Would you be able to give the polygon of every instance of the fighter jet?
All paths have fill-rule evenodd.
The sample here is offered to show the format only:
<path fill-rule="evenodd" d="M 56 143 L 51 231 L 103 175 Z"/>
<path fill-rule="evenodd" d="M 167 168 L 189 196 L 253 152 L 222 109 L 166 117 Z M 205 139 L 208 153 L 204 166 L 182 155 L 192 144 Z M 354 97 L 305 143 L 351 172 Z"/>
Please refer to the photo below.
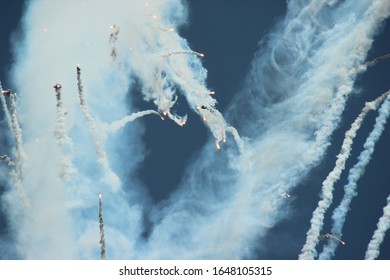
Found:
<path fill-rule="evenodd" d="M 57 89 L 61 89 L 62 87 L 62 85 L 58 83 L 54 85 L 54 88 Z"/>
<path fill-rule="evenodd" d="M 10 89 L 5 89 L 7 90 L 2 90 L 2 94 L 6 95 L 4 96 L 8 96 L 13 93 L 12 92 Z"/>
<path fill-rule="evenodd" d="M 326 239 L 324 238 L 328 239 L 332 238 L 338 241 L 343 245 L 347 244 L 346 243 L 335 236 L 331 234 L 327 233 L 325 234 L 320 236 L 319 238 L 322 239 Z"/>

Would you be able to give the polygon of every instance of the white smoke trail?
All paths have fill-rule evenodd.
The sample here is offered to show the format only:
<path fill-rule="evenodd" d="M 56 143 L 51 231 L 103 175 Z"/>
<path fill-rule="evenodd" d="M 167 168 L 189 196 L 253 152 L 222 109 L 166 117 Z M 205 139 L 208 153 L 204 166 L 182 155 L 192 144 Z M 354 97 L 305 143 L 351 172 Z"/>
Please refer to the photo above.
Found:
<path fill-rule="evenodd" d="M 389 14 L 389 2 L 379 1 L 361 1 L 357 6 L 355 1 L 345 1 L 329 6 L 327 1 L 289 1 L 287 16 L 260 45 L 245 90 L 236 95 L 229 111 L 232 124 L 250 140 L 242 156 L 226 162 L 226 157 L 206 149 L 200 154 L 197 162 L 190 167 L 180 190 L 172 196 L 166 206 L 156 210 L 155 218 L 156 223 L 142 258 L 240 258 L 249 253 L 260 243 L 259 239 L 289 212 L 285 201 L 280 199 L 280 193 L 291 191 L 321 159 L 330 143 L 330 137 L 340 121 L 347 99 L 352 91 L 356 74 L 354 70 L 364 61 L 378 27 Z M 208 114 L 213 107 L 207 104 L 197 103 L 202 114 Z M 178 60 L 185 56 L 171 56 Z M 185 237 L 181 237 L 177 232 L 181 232 Z"/>
<path fill-rule="evenodd" d="M 25 210 L 27 214 L 31 216 L 30 203 L 22 185 L 20 178 L 20 173 L 19 175 L 16 169 L 16 164 L 11 160 L 9 156 L 5 155 L 1 156 L 0 155 L 0 160 L 5 160 L 10 169 L 9 173 L 11 178 L 12 186 L 17 194 L 18 194 L 23 210 Z"/>
<path fill-rule="evenodd" d="M 157 111 L 153 110 L 144 110 L 146 111 L 142 111 L 134 113 L 128 116 L 126 116 L 119 120 L 115 121 L 110 124 L 103 124 L 102 126 L 105 131 L 108 132 L 114 133 L 125 126 L 126 124 L 144 116 L 148 115 L 153 114 L 160 116 L 163 120 L 163 118 Z"/>
<path fill-rule="evenodd" d="M 26 164 L 23 170 L 23 183 L 26 187 L 34 214 L 34 219 L 21 219 L 11 211 L 18 206 L 13 204 L 8 214 L 16 247 L 21 258 L 32 259 L 42 258 L 51 259 L 100 258 L 99 245 L 96 241 L 96 227 L 99 223 L 96 216 L 96 194 L 103 188 L 108 199 L 105 205 L 105 229 L 108 237 L 116 241 L 107 243 L 112 258 L 130 258 L 136 241 L 142 230 L 141 220 L 144 197 L 138 192 L 139 186 L 133 183 L 127 193 L 121 188 L 116 192 L 107 189 L 107 183 L 103 181 L 105 175 L 96 161 L 93 143 L 88 136 L 88 124 L 84 121 L 81 113 L 77 94 L 68 94 L 62 101 L 67 110 L 66 127 L 70 137 L 74 142 L 74 162 L 78 171 L 75 178 L 71 182 L 60 180 L 57 175 L 61 169 L 62 153 L 53 134 L 53 127 L 56 117 L 56 107 L 50 102 L 46 102 L 52 85 L 59 80 L 68 91 L 77 93 L 76 83 L 71 74 L 75 65 L 79 63 L 88 69 L 83 75 L 84 97 L 93 96 L 88 106 L 93 116 L 96 112 L 95 127 L 100 128 L 99 118 L 104 118 L 104 122 L 110 122 L 128 114 L 131 107 L 127 95 L 131 82 L 129 78 L 130 68 L 124 67 L 121 72 L 112 65 L 107 39 L 110 23 L 115 22 L 124 27 L 123 33 L 132 34 L 130 29 L 144 20 L 137 13 L 143 10 L 143 3 L 118 0 L 114 3 L 106 1 L 84 6 L 77 0 L 51 2 L 38 0 L 27 3 L 22 25 L 24 31 L 23 38 L 18 44 L 12 78 L 16 88 L 22 95 L 19 114 L 23 122 L 23 131 L 26 153 L 35 162 Z M 112 168 L 128 182 L 128 172 L 133 172 L 135 167 L 143 157 L 143 148 L 134 144 L 127 147 L 118 154 L 119 141 L 125 138 L 131 143 L 139 143 L 142 136 L 139 124 L 133 124 L 127 131 L 125 136 L 121 131 L 112 136 L 105 146 L 108 158 L 114 158 Z M 119 54 L 128 47 L 127 43 L 118 39 L 117 44 Z M 9 199 L 10 191 L 2 197 Z M 44 76 L 40 73 L 39 69 L 44 70 Z M 129 5 L 135 9 L 127 9 Z M 139 33 L 141 29 L 134 29 Z"/>
<path fill-rule="evenodd" d="M 370 61 L 367 62 L 363 64 L 358 66 L 357 68 L 357 72 L 360 72 L 358 73 L 365 71 L 368 67 L 372 67 L 383 61 L 390 59 L 390 54 L 386 54 L 375 58 Z"/>
<path fill-rule="evenodd" d="M 151 12 L 152 16 L 147 24 L 145 32 L 138 38 L 133 36 L 134 45 L 138 45 L 138 48 L 133 48 L 132 65 L 138 65 L 147 64 L 149 68 L 142 67 L 138 68 L 136 74 L 144 85 L 143 93 L 146 100 L 152 100 L 157 106 L 159 111 L 180 125 L 185 125 L 188 116 L 180 117 L 170 112 L 171 107 L 176 103 L 176 92 L 180 92 L 185 96 L 190 108 L 198 114 L 202 113 L 196 108 L 201 105 L 214 110 L 209 119 L 206 118 L 205 122 L 216 139 L 217 148 L 220 141 L 226 141 L 225 131 L 227 126 L 223 117 L 215 108 L 216 100 L 210 96 L 209 91 L 206 86 L 206 70 L 201 66 L 199 58 L 204 56 L 204 54 L 190 50 L 187 42 L 181 38 L 174 32 L 161 32 L 161 30 L 155 28 L 155 23 L 160 21 L 160 15 Z M 171 49 L 179 49 L 179 51 L 167 51 Z M 188 54 L 183 57 L 179 54 Z M 145 46 L 149 53 L 145 52 Z M 161 55 L 164 60 L 161 62 Z M 159 34 L 155 32 L 160 30 Z M 142 52 L 138 52 L 141 48 Z"/>
<path fill-rule="evenodd" d="M 389 90 L 371 102 L 367 102 L 361 112 L 352 124 L 350 129 L 345 134 L 345 135 L 340 152 L 337 156 L 335 166 L 322 183 L 322 197 L 312 215 L 310 228 L 307 233 L 307 238 L 299 256 L 299 259 L 314 259 L 317 254 L 315 248 L 319 240 L 320 233 L 323 227 L 323 222 L 325 213 L 331 204 L 333 199 L 333 193 L 334 185 L 339 179 L 343 170 L 345 169 L 345 164 L 351 153 L 353 141 L 356 136 L 357 132 L 360 128 L 365 117 L 370 110 L 375 110 L 377 107 L 390 92 Z"/>
<path fill-rule="evenodd" d="M 61 178 L 65 180 L 69 180 L 73 176 L 74 176 L 76 171 L 72 161 L 73 161 L 73 143 L 67 133 L 66 128 L 66 110 L 64 107 L 62 99 L 62 93 L 61 88 L 62 88 L 60 84 L 57 84 L 54 86 L 56 94 L 56 121 L 54 131 L 54 136 L 56 139 L 57 143 L 62 150 L 62 156 L 61 160 L 62 162 L 62 166 L 59 174 Z"/>
<path fill-rule="evenodd" d="M 152 227 L 147 238 L 142 237 L 145 200 L 138 191 L 137 180 L 128 180 L 128 190 L 105 191 L 105 226 L 108 250 L 113 258 L 240 258 L 246 254 L 245 249 L 255 248 L 254 242 L 285 215 L 279 193 L 292 189 L 322 157 L 332 132 L 337 125 L 347 97 L 352 90 L 355 75 L 352 70 L 364 60 L 376 29 L 388 12 L 387 3 L 382 1 L 346 1 L 333 6 L 324 1 L 290 1 L 286 18 L 274 31 L 265 49 L 260 49 L 255 59 L 249 83 L 251 88 L 239 94 L 230 112 L 236 128 L 250 138 L 240 158 L 232 157 L 230 148 L 217 153 L 213 147 L 207 146 L 188 170 L 180 189 L 168 200 L 152 209 L 150 218 Z M 108 123 L 132 112 L 125 96 L 138 91 L 127 76 L 136 77 L 146 101 L 154 101 L 160 113 L 170 112 L 179 93 L 185 97 L 191 109 L 204 118 L 218 144 L 226 138 L 226 131 L 234 132 L 215 108 L 216 100 L 212 98 L 206 85 L 207 72 L 196 55 L 174 55 L 162 59 L 161 55 L 172 50 L 190 50 L 188 43 L 175 32 L 165 32 L 155 27 L 157 18 L 160 26 L 171 26 L 175 31 L 186 19 L 185 7 L 179 0 L 156 0 L 147 6 L 141 1 L 103 1 L 83 7 L 75 0 L 55 2 L 36 1 L 29 3 L 24 20 L 25 36 L 17 57 L 13 76 L 19 92 L 23 92 L 22 110 L 27 155 L 37 160 L 23 170 L 36 214 L 33 221 L 15 221 L 17 245 L 23 258 L 99 258 L 99 248 L 97 244 L 96 195 L 105 185 L 95 179 L 102 176 L 101 169 L 95 167 L 95 158 L 78 111 L 77 99 L 70 95 L 64 102 L 69 111 L 69 134 L 75 141 L 75 163 L 80 170 L 80 187 L 70 200 L 64 193 L 68 186 L 56 177 L 60 162 L 56 143 L 52 136 L 52 122 L 55 117 L 54 106 L 46 105 L 44 92 L 57 80 L 70 87 L 75 83 L 68 77 L 77 62 L 89 69 L 84 73 L 85 93 L 90 93 L 89 108 L 93 113 L 96 133 L 100 132 L 100 118 Z M 128 135 L 113 135 L 104 145 L 113 170 L 125 181 L 143 158 L 143 149 L 134 122 Z M 121 26 L 121 36 L 116 42 L 127 77 L 118 73 L 118 69 L 112 69 L 112 58 L 107 51 L 107 28 L 114 22 Z M 120 154 L 117 149 L 125 143 L 126 138 L 126 154 Z M 45 75 L 37 75 L 37 69 L 45 69 Z M 151 19 L 149 15 L 155 11 L 160 11 Z M 267 103 L 267 98 L 279 99 Z M 33 142 L 38 136 L 41 144 Z"/>
<path fill-rule="evenodd" d="M 6 155 L 0 157 L 1 160 L 5 160 L 10 168 L 10 173 L 11 183 L 14 189 L 18 195 L 24 209 L 27 210 L 27 213 L 30 214 L 30 203 L 28 199 L 25 191 L 21 182 L 20 166 L 21 162 L 19 162 L 16 164 Z M 17 128 L 19 127 L 16 117 L 16 110 L 14 106 L 16 106 L 14 100 L 12 99 L 11 107 L 13 105 L 12 115 L 10 114 L 0 82 L 0 89 L 2 93 L 0 97 L 3 109 L 7 123 L 9 127 L 12 131 L 17 145 L 19 139 L 19 145 L 21 145 L 21 130 L 19 135 L 14 132 L 18 132 Z M 23 156 L 23 150 L 21 146 L 17 147 L 17 152 L 18 152 L 17 156 L 18 160 Z M 13 93 L 8 93 L 11 100 L 11 94 L 13 98 Z"/>
<path fill-rule="evenodd" d="M 185 50 L 181 50 L 183 51 L 172 51 L 168 53 L 163 55 L 163 57 L 168 57 L 173 55 L 184 54 L 191 54 L 196 55 L 200 57 L 204 57 L 204 54 L 198 52 Z"/>
<path fill-rule="evenodd" d="M 342 200 L 337 208 L 333 211 L 332 218 L 333 222 L 331 232 L 332 234 L 341 238 L 342 234 L 342 229 L 352 200 L 357 194 L 356 190 L 357 188 L 357 182 L 364 173 L 365 168 L 370 161 L 376 143 L 379 139 L 383 131 L 388 118 L 390 114 L 390 99 L 388 94 L 386 98 L 378 111 L 379 113 L 376 119 L 375 124 L 373 129 L 367 138 L 364 145 L 364 149 L 360 154 L 358 158 L 358 162 L 350 169 L 348 177 L 348 183 L 344 187 L 345 192 Z M 333 242 L 329 240 L 328 244 L 324 246 L 323 250 L 319 256 L 320 259 L 329 259 L 333 257 L 338 244 L 337 242 Z"/>
<path fill-rule="evenodd" d="M 387 204 L 383 209 L 383 215 L 379 220 L 377 224 L 377 228 L 374 233 L 368 245 L 365 255 L 365 259 L 369 259 L 372 260 L 376 259 L 379 255 L 380 254 L 380 250 L 379 249 L 384 239 L 386 232 L 390 227 L 390 194 L 387 198 Z"/>
<path fill-rule="evenodd" d="M 10 94 L 9 99 L 10 97 L 10 105 L 11 111 L 10 109 L 12 127 L 13 133 L 15 137 L 15 144 L 17 156 L 16 165 L 17 163 L 18 172 L 20 173 L 25 160 L 26 160 L 26 154 L 23 147 L 23 139 L 21 127 L 20 127 L 17 115 L 17 109 L 15 101 L 15 97 L 14 94 Z"/>
<path fill-rule="evenodd" d="M 0 98 L 4 114 L 8 125 L 11 130 L 12 130 L 12 122 L 10 113 L 8 109 L 7 103 L 5 98 L 5 94 L 3 94 L 3 89 L 0 81 L 0 87 L 1 93 Z"/>
<path fill-rule="evenodd" d="M 110 165 L 108 161 L 106 152 L 103 147 L 100 141 L 98 134 L 98 130 L 96 124 L 89 111 L 88 107 L 86 103 L 85 98 L 83 91 L 83 86 L 81 78 L 81 68 L 77 65 L 77 83 L 80 102 L 80 106 L 85 119 L 89 125 L 90 129 L 91 136 L 94 144 L 95 150 L 99 159 L 98 161 L 105 173 L 105 178 L 106 183 L 112 187 L 114 191 L 118 190 L 120 186 L 120 180 L 118 176 L 112 171 Z"/>

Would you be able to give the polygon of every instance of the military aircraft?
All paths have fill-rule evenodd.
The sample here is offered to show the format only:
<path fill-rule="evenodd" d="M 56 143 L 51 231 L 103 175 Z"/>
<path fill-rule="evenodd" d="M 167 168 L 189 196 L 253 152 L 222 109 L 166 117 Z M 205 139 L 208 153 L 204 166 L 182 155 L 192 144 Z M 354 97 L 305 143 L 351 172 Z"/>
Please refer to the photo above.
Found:
<path fill-rule="evenodd" d="M 61 89 L 62 87 L 62 85 L 58 83 L 54 85 L 54 88 L 57 89 Z"/>
<path fill-rule="evenodd" d="M 5 89 L 7 90 L 2 90 L 2 94 L 6 95 L 7 96 L 8 96 L 13 93 L 12 92 L 10 89 Z"/>

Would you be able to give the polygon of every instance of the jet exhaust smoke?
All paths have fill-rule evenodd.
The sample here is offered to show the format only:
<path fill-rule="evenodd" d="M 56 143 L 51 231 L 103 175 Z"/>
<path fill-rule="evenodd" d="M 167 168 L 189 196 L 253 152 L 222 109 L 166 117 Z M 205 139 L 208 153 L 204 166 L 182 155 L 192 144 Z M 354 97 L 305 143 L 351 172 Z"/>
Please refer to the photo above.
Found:
<path fill-rule="evenodd" d="M 56 121 L 54 131 L 54 136 L 56 140 L 58 145 L 61 149 L 62 154 L 61 163 L 61 168 L 59 176 L 65 180 L 69 180 L 75 173 L 75 168 L 72 162 L 73 160 L 73 143 L 67 133 L 65 124 L 66 122 L 66 110 L 63 103 L 62 98 L 62 85 L 57 83 L 54 87 L 56 95 Z"/>
<path fill-rule="evenodd" d="M 302 249 L 299 259 L 314 259 L 317 254 L 315 248 L 318 243 L 319 238 L 318 238 L 323 226 L 324 216 L 327 210 L 331 204 L 333 199 L 333 191 L 334 185 L 340 178 L 342 172 L 345 168 L 345 164 L 351 153 L 353 141 L 356 136 L 357 132 L 360 128 L 365 117 L 370 110 L 375 110 L 380 103 L 389 95 L 390 91 L 387 91 L 372 102 L 367 102 L 361 112 L 352 124 L 350 129 L 345 134 L 345 135 L 340 152 L 337 156 L 337 159 L 334 167 L 322 184 L 322 197 L 312 215 L 311 226 L 307 234 L 307 239 L 305 244 Z"/>
<path fill-rule="evenodd" d="M 380 253 L 380 249 L 379 249 L 385 237 L 385 235 L 387 231 L 390 227 L 390 194 L 387 198 L 387 204 L 383 209 L 383 215 L 379 220 L 377 224 L 377 228 L 374 233 L 368 245 L 365 255 L 365 259 L 372 260 L 376 259 L 379 255 Z"/>
<path fill-rule="evenodd" d="M 0 96 L 1 103 L 2 105 L 3 111 L 5 115 L 6 120 L 9 127 L 9 129 L 13 130 L 12 129 L 12 122 L 10 113 L 8 109 L 7 103 L 5 97 L 6 93 L 5 92 L 2 88 L 1 81 L 0 83 L 0 89 L 2 93 Z M 7 94 L 8 95 L 12 93 Z"/>
<path fill-rule="evenodd" d="M 108 160 L 106 152 L 100 142 L 98 133 L 98 129 L 95 122 L 90 113 L 84 97 L 82 80 L 81 79 L 81 69 L 78 64 L 77 69 L 77 84 L 81 109 L 84 117 L 88 124 L 89 124 L 91 137 L 95 148 L 96 153 L 99 159 L 98 161 L 105 173 L 105 180 L 107 184 L 111 186 L 114 190 L 118 190 L 120 186 L 120 181 L 118 177 L 111 169 Z"/>
<path fill-rule="evenodd" d="M 364 149 L 360 154 L 358 158 L 358 162 L 350 169 L 348 177 L 348 182 L 344 187 L 344 196 L 338 207 L 333 211 L 332 218 L 333 223 L 332 225 L 331 234 L 340 237 L 342 236 L 342 229 L 352 200 L 357 194 L 356 190 L 358 181 L 364 173 L 365 168 L 368 164 L 374 151 L 375 145 L 379 139 L 383 131 L 388 118 L 390 114 L 390 99 L 387 91 L 386 97 L 378 111 L 379 113 L 375 121 L 374 127 L 367 138 L 364 144 Z M 320 259 L 329 259 L 334 256 L 338 243 L 332 242 L 328 242 L 328 244 L 324 246 L 323 250 L 319 256 Z"/>
<path fill-rule="evenodd" d="M 161 117 L 161 114 L 154 110 L 144 110 L 146 111 L 142 111 L 134 113 L 128 116 L 126 116 L 119 120 L 115 121 L 110 124 L 107 124 L 103 125 L 104 130 L 107 132 L 115 133 L 116 132 L 120 129 L 124 127 L 126 124 L 144 116 L 153 114 L 158 115 L 163 121 L 164 119 L 162 115 Z"/>

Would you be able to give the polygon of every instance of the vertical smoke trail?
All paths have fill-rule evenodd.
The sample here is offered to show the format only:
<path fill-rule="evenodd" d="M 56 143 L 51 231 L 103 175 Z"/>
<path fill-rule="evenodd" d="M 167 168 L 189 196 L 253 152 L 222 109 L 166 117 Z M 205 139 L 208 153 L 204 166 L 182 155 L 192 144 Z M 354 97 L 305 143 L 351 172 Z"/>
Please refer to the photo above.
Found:
<path fill-rule="evenodd" d="M 116 42 L 118 39 L 119 31 L 120 31 L 118 26 L 115 24 L 114 23 L 111 27 L 112 31 L 109 38 L 109 44 L 111 49 L 110 54 L 111 57 L 113 61 L 116 61 L 117 59 L 118 52 L 116 46 Z"/>
<path fill-rule="evenodd" d="M 6 155 L 2 155 L 1 157 L 0 155 L 0 160 L 4 160 L 6 162 L 10 169 L 10 174 L 12 185 L 12 186 L 18 195 L 22 204 L 23 208 L 27 210 L 27 214 L 31 215 L 30 210 L 29 212 L 30 207 L 30 203 L 28 198 L 25 192 L 20 179 L 20 174 L 19 176 L 18 172 L 15 167 L 16 166 L 14 162 L 10 159 L 10 157 Z"/>
<path fill-rule="evenodd" d="M 75 169 L 72 162 L 73 145 L 72 140 L 68 137 L 65 126 L 66 116 L 66 111 L 62 99 L 62 85 L 57 83 L 54 87 L 56 94 L 56 121 L 54 131 L 54 136 L 56 139 L 57 143 L 62 150 L 63 155 L 61 159 L 62 163 L 60 174 L 60 177 L 67 180 L 75 173 Z"/>
<path fill-rule="evenodd" d="M 100 237 L 100 242 L 99 242 L 101 245 L 101 259 L 105 260 L 106 258 L 106 246 L 104 234 L 104 224 L 103 220 L 102 201 L 102 196 L 100 193 L 99 198 L 99 219 Z"/>
<path fill-rule="evenodd" d="M 67 141 L 67 137 L 65 127 L 65 110 L 63 106 L 61 88 L 62 88 L 61 84 L 56 84 L 54 87 L 56 95 L 56 122 L 54 131 L 54 135 L 58 144 L 62 145 Z"/>
<path fill-rule="evenodd" d="M 8 124 L 13 133 L 15 139 L 15 143 L 17 155 L 17 164 L 18 172 L 21 172 L 22 164 L 26 157 L 23 147 L 22 132 L 17 117 L 17 111 L 16 104 L 14 98 L 14 94 L 10 91 L 4 91 L 2 88 L 0 82 L 0 89 L 2 93 L 0 97 L 1 98 L 1 102 L 3 109 Z M 11 111 L 9 111 L 5 98 L 5 93 L 9 96 Z"/>
<path fill-rule="evenodd" d="M 390 228 L 390 194 L 387 198 L 387 204 L 383 209 L 383 215 L 379 220 L 377 224 L 377 228 L 374 233 L 368 245 L 365 255 L 365 259 L 373 260 L 377 258 L 379 256 L 380 252 L 379 248 L 383 241 L 387 230 Z"/>
<path fill-rule="evenodd" d="M 373 130 L 371 131 L 364 144 L 364 149 L 360 154 L 358 158 L 358 162 L 350 169 L 348 177 L 348 183 L 344 187 L 345 194 L 339 206 L 334 211 L 332 217 L 333 222 L 331 231 L 332 235 L 340 237 L 342 236 L 342 230 L 347 214 L 349 210 L 349 206 L 352 200 L 357 194 L 356 190 L 357 186 L 357 182 L 363 174 L 366 166 L 367 166 L 371 158 L 376 143 L 379 139 L 383 131 L 388 118 L 390 114 L 390 99 L 388 94 L 380 108 Z M 333 241 L 329 240 L 328 244 L 324 246 L 322 253 L 319 256 L 320 259 L 329 259 L 334 256 L 338 243 Z"/>
<path fill-rule="evenodd" d="M 361 112 L 352 124 L 350 129 L 346 132 L 340 152 L 337 156 L 335 166 L 322 183 L 322 199 L 318 202 L 318 206 L 314 211 L 310 222 L 311 226 L 307 233 L 307 240 L 303 247 L 299 256 L 299 259 L 314 259 L 317 254 L 315 248 L 318 243 L 321 230 L 322 230 L 324 217 L 325 213 L 331 204 L 333 199 L 333 193 L 334 184 L 338 181 L 345 166 L 345 164 L 350 155 L 353 141 L 356 136 L 357 132 L 360 128 L 365 117 L 370 110 L 375 110 L 377 107 L 390 92 L 389 90 L 371 102 L 367 102 Z"/>
<path fill-rule="evenodd" d="M 1 93 L 0 97 L 4 113 L 9 127 L 12 131 L 16 141 L 16 144 L 21 146 L 16 146 L 17 152 L 18 152 L 17 157 L 19 161 L 24 154 L 21 144 L 21 131 L 17 130 L 18 124 L 16 117 L 16 106 L 13 99 L 13 93 L 9 92 L 8 94 L 12 103 L 11 102 L 12 110 L 12 115 L 10 114 L 5 98 L 5 93 L 2 88 L 0 82 L 0 87 Z M 10 174 L 12 185 L 17 194 L 18 194 L 22 204 L 25 209 L 30 209 L 30 203 L 24 190 L 21 180 L 21 162 L 14 163 L 7 155 L 3 155 L 0 159 L 5 160 L 10 168 Z M 14 133 L 19 132 L 19 134 Z"/>
<path fill-rule="evenodd" d="M 23 146 L 23 142 L 22 131 L 20 127 L 17 115 L 17 107 L 14 98 L 14 94 L 10 94 L 11 119 L 12 123 L 12 128 L 15 138 L 16 142 L 15 147 L 16 145 L 17 159 L 16 163 L 19 171 L 17 172 L 21 172 L 24 161 L 26 159 L 26 155 Z"/>
<path fill-rule="evenodd" d="M 0 87 L 1 93 L 0 97 L 2 106 L 5 116 L 7 123 L 10 129 L 12 130 L 12 122 L 10 112 L 9 112 L 5 97 L 6 94 L 4 90 L 3 92 L 2 86 L 0 81 Z M 10 92 L 9 94 L 11 94 Z"/>
<path fill-rule="evenodd" d="M 105 173 L 105 177 L 106 183 L 108 183 L 114 190 L 118 190 L 120 185 L 120 181 L 117 175 L 110 168 L 106 153 L 101 144 L 99 140 L 97 128 L 95 122 L 90 113 L 84 97 L 83 88 L 81 77 L 81 68 L 77 65 L 77 83 L 79 95 L 80 104 L 83 115 L 90 127 L 90 131 L 92 139 L 94 144 L 95 150 L 99 159 L 98 161 Z"/>

